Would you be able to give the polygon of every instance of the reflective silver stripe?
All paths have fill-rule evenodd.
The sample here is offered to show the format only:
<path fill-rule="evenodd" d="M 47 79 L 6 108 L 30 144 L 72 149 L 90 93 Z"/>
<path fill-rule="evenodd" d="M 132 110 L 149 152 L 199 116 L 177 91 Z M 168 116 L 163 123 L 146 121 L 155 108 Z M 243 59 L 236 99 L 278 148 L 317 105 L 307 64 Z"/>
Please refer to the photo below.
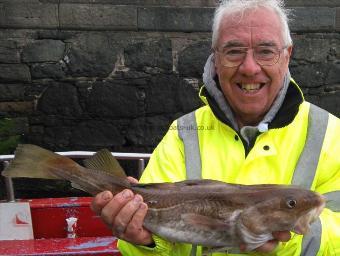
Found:
<path fill-rule="evenodd" d="M 197 250 L 197 245 L 192 245 L 191 253 L 190 256 L 196 256 Z"/>
<path fill-rule="evenodd" d="M 328 208 L 333 211 L 338 212 L 340 212 L 340 191 L 333 191 L 335 192 L 331 192 L 323 194 L 326 198 L 326 208 Z"/>
<path fill-rule="evenodd" d="M 184 146 L 186 173 L 187 179 L 202 179 L 201 170 L 201 159 L 199 147 L 199 143 L 197 131 L 197 126 L 196 121 L 195 112 L 193 111 L 181 117 L 177 120 L 177 124 L 178 132 L 179 136 L 183 142 Z"/>
<path fill-rule="evenodd" d="M 201 179 L 202 177 L 201 172 L 202 174 L 201 165 L 201 159 L 199 147 L 199 143 L 197 131 L 197 125 L 196 121 L 195 112 L 193 111 L 181 117 L 177 120 L 177 124 L 178 132 L 179 136 L 183 142 L 184 146 L 185 159 L 186 173 L 186 179 Z M 197 245 L 192 245 L 191 256 L 196 256 L 197 250 Z"/>
<path fill-rule="evenodd" d="M 319 218 L 313 223 L 312 223 L 310 232 L 306 235 L 305 235 L 303 239 L 302 244 L 301 256 L 316 256 L 319 250 L 321 242 L 322 227 L 320 219 Z"/>
<path fill-rule="evenodd" d="M 306 142 L 303 150 L 301 154 L 293 175 L 292 184 L 300 186 L 306 188 L 311 188 L 315 175 L 316 170 L 318 165 L 319 158 L 322 146 L 328 123 L 328 112 L 312 104 L 310 104 L 308 128 Z"/>
<path fill-rule="evenodd" d="M 292 184 L 300 186 L 305 188 L 310 189 L 314 180 L 323 143 L 328 124 L 328 112 L 310 103 L 310 107 L 308 119 L 308 125 L 307 136 L 304 148 L 301 154 L 293 175 Z M 320 218 L 311 225 L 311 231 L 303 237 L 302 243 L 301 254 L 303 256 L 310 256 L 317 255 L 320 248 L 322 231 L 322 227 Z"/>

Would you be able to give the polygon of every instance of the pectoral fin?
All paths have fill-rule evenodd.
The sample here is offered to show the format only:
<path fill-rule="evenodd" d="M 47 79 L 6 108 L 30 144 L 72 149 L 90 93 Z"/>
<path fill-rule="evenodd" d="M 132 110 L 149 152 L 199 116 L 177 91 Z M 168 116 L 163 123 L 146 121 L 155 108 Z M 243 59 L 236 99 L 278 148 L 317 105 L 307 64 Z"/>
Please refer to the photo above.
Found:
<path fill-rule="evenodd" d="M 218 219 L 202 215 L 193 213 L 187 213 L 181 215 L 183 221 L 187 224 L 207 231 L 212 230 L 217 230 L 217 231 L 229 229 L 230 228 L 230 224 L 220 219 Z"/>

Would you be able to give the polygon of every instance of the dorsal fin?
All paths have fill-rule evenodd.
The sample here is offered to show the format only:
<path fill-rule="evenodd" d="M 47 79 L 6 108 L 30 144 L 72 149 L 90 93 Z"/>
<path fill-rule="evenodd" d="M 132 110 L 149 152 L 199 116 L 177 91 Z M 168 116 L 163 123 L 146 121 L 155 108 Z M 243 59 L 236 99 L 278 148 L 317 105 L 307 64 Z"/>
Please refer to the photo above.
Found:
<path fill-rule="evenodd" d="M 102 149 L 88 159 L 84 160 L 84 164 L 86 168 L 92 169 L 99 170 L 114 174 L 114 175 L 125 178 L 126 176 L 125 172 L 116 159 L 111 153 L 110 151 L 106 149 Z"/>

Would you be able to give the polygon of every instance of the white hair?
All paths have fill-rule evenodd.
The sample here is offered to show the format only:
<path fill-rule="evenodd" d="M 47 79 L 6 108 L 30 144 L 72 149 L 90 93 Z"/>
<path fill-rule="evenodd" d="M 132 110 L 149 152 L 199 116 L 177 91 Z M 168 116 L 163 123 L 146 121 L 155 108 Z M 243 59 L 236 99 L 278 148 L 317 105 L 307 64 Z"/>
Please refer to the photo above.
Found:
<path fill-rule="evenodd" d="M 222 19 L 236 13 L 241 13 L 242 15 L 245 11 L 260 7 L 263 7 L 274 11 L 278 16 L 282 25 L 282 29 L 283 39 L 285 46 L 292 46 L 292 39 L 290 34 L 290 30 L 288 24 L 290 13 L 290 11 L 284 7 L 284 0 L 222 0 L 218 8 L 216 9 L 213 21 L 212 34 L 212 48 L 216 49 L 219 36 Z"/>

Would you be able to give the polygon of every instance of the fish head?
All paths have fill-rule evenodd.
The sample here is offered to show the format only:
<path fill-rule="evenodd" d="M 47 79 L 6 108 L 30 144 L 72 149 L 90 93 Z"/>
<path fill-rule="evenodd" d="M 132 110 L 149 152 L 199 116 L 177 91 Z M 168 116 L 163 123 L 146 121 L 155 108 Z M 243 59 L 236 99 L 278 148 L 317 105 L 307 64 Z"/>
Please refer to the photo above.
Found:
<path fill-rule="evenodd" d="M 313 194 L 312 195 L 303 199 L 302 204 L 305 204 L 303 211 L 301 211 L 301 213 L 297 215 L 298 218 L 292 230 L 293 231 L 298 234 L 299 234 L 303 235 L 308 233 L 310 229 L 310 225 L 315 221 L 316 221 L 325 206 L 326 201 L 324 196 L 321 195 L 317 193 L 309 191 Z"/>
<path fill-rule="evenodd" d="M 315 221 L 322 211 L 325 205 L 325 200 L 323 196 L 310 190 L 292 187 L 283 187 L 272 190 L 262 191 L 256 194 L 263 199 L 257 201 L 242 213 L 242 220 L 243 226 L 253 233 L 256 234 L 260 234 L 277 231 L 292 231 L 299 234 L 304 234 L 308 233 L 311 223 Z"/>

